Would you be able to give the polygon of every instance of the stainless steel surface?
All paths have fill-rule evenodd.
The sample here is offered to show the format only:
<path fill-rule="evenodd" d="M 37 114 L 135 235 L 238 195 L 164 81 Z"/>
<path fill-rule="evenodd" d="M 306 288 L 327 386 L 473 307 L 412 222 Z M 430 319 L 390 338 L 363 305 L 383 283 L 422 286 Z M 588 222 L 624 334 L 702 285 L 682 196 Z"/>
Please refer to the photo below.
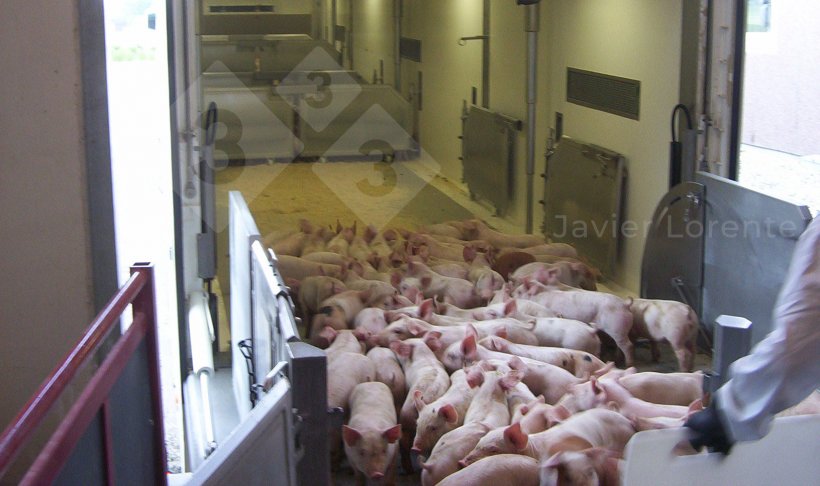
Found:
<path fill-rule="evenodd" d="M 261 35 L 243 38 L 229 35 L 227 39 L 210 36 L 200 39 L 200 62 L 202 73 L 215 72 L 249 73 L 256 71 L 289 73 L 293 71 L 341 69 L 342 61 L 340 53 L 325 41 L 311 39 L 293 38 L 270 40 Z"/>
<path fill-rule="evenodd" d="M 586 144 L 564 136 L 556 148 L 547 165 L 544 195 L 544 218 L 543 227 L 545 235 L 554 241 L 570 243 L 606 275 L 612 275 L 621 242 L 622 201 L 627 172 L 623 155 L 591 144 Z"/>
<path fill-rule="evenodd" d="M 468 186 L 471 196 L 478 197 L 488 200 L 495 206 L 497 214 L 503 214 L 508 207 L 512 192 L 512 175 L 515 159 L 515 150 L 516 130 L 521 122 L 510 117 L 476 106 L 470 106 L 463 121 L 463 177 Z"/>
<path fill-rule="evenodd" d="M 751 348 L 751 340 L 754 327 L 751 321 L 742 317 L 723 315 L 719 315 L 715 321 L 713 367 L 713 372 L 709 379 L 710 392 L 714 392 L 729 380 L 729 367 L 736 360 L 748 354 Z"/>
<path fill-rule="evenodd" d="M 220 130 L 217 134 L 214 156 L 216 160 L 227 160 L 284 159 L 289 161 L 294 158 L 299 146 L 294 133 L 294 110 L 282 97 L 274 95 L 270 87 L 248 87 L 243 85 L 239 78 L 229 75 L 223 78 L 211 77 L 204 78 L 204 102 L 216 102 L 219 107 L 220 126 L 224 127 L 224 131 Z M 212 81 L 223 85 L 219 87 L 209 86 Z"/>
<path fill-rule="evenodd" d="M 413 108 L 391 85 L 331 85 L 329 91 L 320 90 L 319 98 L 327 96 L 331 99 L 346 99 L 350 102 L 339 111 L 334 109 L 312 109 L 316 102 L 310 97 L 300 97 L 298 110 L 300 114 L 298 127 L 299 137 L 304 146 L 300 156 L 307 157 L 334 157 L 343 156 L 390 155 L 411 150 L 414 146 L 412 138 L 413 122 Z"/>
<path fill-rule="evenodd" d="M 652 224 L 646 236 L 642 265 L 640 295 L 644 298 L 675 300 L 689 304 L 700 316 L 703 270 L 703 237 L 686 231 L 687 227 L 703 226 L 706 206 L 705 202 L 704 185 L 692 182 L 684 182 L 674 187 L 660 201 L 652 217 Z"/>
<path fill-rule="evenodd" d="M 193 474 L 189 484 L 221 485 L 226 484 L 273 484 L 286 486 L 298 484 L 296 479 L 295 434 L 292 413 L 292 391 L 289 381 L 285 379 L 279 382 L 259 403 L 235 430 Z"/>
<path fill-rule="evenodd" d="M 721 314 L 742 316 L 754 322 L 751 343 L 756 344 L 771 331 L 773 307 L 790 262 L 796 241 L 812 219 L 807 207 L 795 205 L 745 188 L 730 180 L 700 171 L 695 180 L 705 186 L 706 204 L 705 225 L 691 230 L 704 232 L 703 309 L 701 321 L 710 327 Z"/>

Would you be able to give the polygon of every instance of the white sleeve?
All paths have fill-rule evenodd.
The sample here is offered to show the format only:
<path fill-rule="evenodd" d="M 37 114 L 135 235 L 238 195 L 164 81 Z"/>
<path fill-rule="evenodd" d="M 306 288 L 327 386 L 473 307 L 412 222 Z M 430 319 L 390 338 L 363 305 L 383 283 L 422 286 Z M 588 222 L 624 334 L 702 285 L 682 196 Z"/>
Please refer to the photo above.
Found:
<path fill-rule="evenodd" d="M 798 403 L 820 386 L 820 216 L 810 224 L 797 243 L 787 275 L 774 309 L 774 330 L 752 350 L 749 355 L 736 361 L 730 368 L 731 380 L 717 391 L 720 414 L 731 438 L 738 441 L 759 439 L 767 433 L 770 422 L 775 414 Z"/>

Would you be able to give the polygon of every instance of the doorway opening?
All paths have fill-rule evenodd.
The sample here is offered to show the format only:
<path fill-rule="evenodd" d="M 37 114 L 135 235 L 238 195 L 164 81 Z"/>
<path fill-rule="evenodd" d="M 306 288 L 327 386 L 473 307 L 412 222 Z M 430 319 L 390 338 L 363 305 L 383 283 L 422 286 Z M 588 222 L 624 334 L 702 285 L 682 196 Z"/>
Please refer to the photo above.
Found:
<path fill-rule="evenodd" d="M 104 0 L 110 136 L 118 279 L 121 286 L 128 278 L 130 265 L 137 261 L 153 262 L 154 268 L 163 406 L 169 472 L 181 472 L 183 444 L 175 267 L 172 170 L 171 159 L 165 2 L 158 0 Z"/>
<path fill-rule="evenodd" d="M 747 0 L 741 127 L 738 181 L 745 186 L 793 203 L 807 205 L 813 214 L 820 211 L 820 135 L 820 93 L 815 82 L 820 76 L 820 66 L 815 62 L 820 56 L 820 4 L 811 0 L 796 0 L 785 2 L 774 2 L 770 0 Z"/>

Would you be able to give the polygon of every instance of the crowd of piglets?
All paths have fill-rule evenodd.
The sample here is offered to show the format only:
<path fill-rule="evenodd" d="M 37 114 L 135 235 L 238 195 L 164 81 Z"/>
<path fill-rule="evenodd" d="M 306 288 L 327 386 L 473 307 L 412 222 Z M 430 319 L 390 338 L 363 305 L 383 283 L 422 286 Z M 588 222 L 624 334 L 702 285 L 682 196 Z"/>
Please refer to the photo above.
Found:
<path fill-rule="evenodd" d="M 338 223 L 335 229 L 302 221 L 299 228 L 267 236 L 266 243 L 276 251 L 280 273 L 293 291 L 308 341 L 327 351 L 328 406 L 344 409 L 345 425 L 330 434 L 333 467 L 338 467 L 344 457 L 361 481 L 370 484 L 394 484 L 398 467 L 405 474 L 420 474 L 422 484 L 587 484 L 618 485 L 618 469 L 626 443 L 637 430 L 680 426 L 689 414 L 702 407 L 702 373 L 692 372 L 698 318 L 687 305 L 676 302 L 621 297 L 596 290 L 597 271 L 567 244 L 551 243 L 536 235 L 510 235 L 495 231 L 479 219 L 430 225 L 416 230 L 345 227 Z M 633 366 L 633 341 L 647 338 L 657 359 L 657 343 L 665 341 L 674 349 L 681 373 L 637 372 Z M 619 368 L 601 359 L 602 339 L 617 346 Z"/>

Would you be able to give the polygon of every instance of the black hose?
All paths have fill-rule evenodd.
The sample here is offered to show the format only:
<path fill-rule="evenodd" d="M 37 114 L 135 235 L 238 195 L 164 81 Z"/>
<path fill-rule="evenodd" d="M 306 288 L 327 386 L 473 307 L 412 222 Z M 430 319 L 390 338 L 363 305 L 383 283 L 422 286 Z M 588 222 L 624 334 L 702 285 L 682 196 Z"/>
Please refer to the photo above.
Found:
<path fill-rule="evenodd" d="M 687 124 L 687 128 L 691 130 L 693 127 L 690 111 L 685 105 L 681 104 L 677 104 L 673 109 L 671 119 L 671 129 L 672 141 L 677 143 L 677 133 L 675 123 L 675 118 L 678 111 L 683 111 L 686 118 Z"/>
<path fill-rule="evenodd" d="M 205 126 L 205 142 L 206 146 L 210 146 L 214 143 L 216 131 L 216 126 L 218 119 L 217 112 L 218 112 L 216 103 L 212 101 L 209 104 L 206 115 Z"/>

